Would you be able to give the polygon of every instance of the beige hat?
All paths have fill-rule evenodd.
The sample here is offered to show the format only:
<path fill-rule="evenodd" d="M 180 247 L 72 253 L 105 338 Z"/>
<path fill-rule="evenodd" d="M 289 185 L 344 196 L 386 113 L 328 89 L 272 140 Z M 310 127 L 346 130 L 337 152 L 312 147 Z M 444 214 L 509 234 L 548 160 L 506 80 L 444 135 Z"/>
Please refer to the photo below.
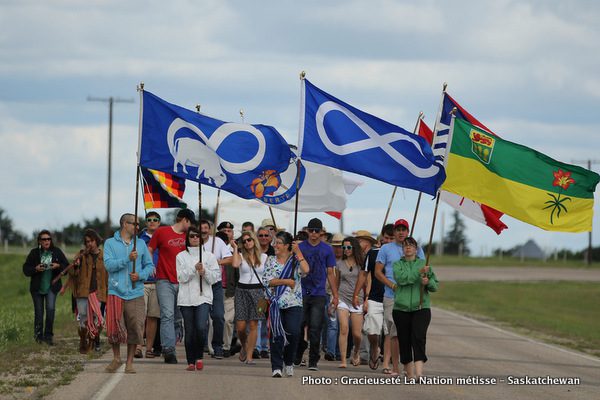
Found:
<path fill-rule="evenodd" d="M 272 226 L 272 227 L 276 228 L 276 226 L 271 218 L 267 218 L 262 221 L 261 226 L 262 227 Z"/>
<path fill-rule="evenodd" d="M 341 246 L 343 241 L 344 237 L 345 236 L 340 233 L 335 233 L 332 238 L 331 246 Z"/>
<path fill-rule="evenodd" d="M 355 237 L 358 239 L 363 239 L 371 241 L 371 243 L 376 243 L 376 239 L 375 239 L 372 237 L 370 232 L 366 230 L 358 230 L 357 232 L 356 230 Z"/>

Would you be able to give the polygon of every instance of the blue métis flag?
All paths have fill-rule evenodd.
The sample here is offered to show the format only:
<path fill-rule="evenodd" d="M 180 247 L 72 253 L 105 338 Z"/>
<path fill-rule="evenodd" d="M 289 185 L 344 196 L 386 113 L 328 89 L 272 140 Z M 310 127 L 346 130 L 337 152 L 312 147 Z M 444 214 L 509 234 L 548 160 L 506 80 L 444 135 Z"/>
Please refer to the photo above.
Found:
<path fill-rule="evenodd" d="M 285 171 L 291 161 L 292 154 L 287 143 L 274 127 L 225 122 L 183 108 L 169 103 L 144 90 L 143 95 L 142 127 L 139 157 L 139 164 L 144 167 L 168 173 L 172 175 L 222 189 L 245 199 L 260 198 L 277 190 L 281 181 L 278 175 Z"/>
<path fill-rule="evenodd" d="M 430 146 L 424 139 L 388 122 L 357 109 L 321 90 L 305 79 L 303 92 L 304 100 L 303 119 L 299 146 L 302 159 L 367 176 L 393 185 L 421 191 L 435 196 L 439 188 L 445 179 L 445 173 L 442 163 L 435 160 Z"/>

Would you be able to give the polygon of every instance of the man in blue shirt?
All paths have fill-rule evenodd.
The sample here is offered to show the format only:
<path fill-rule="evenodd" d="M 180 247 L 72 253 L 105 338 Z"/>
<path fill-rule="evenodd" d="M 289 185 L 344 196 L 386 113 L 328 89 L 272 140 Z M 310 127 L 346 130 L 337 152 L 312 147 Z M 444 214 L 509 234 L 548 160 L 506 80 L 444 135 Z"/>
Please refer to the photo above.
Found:
<path fill-rule="evenodd" d="M 383 371 L 393 375 L 399 374 L 399 344 L 398 344 L 396 327 L 393 320 L 392 314 L 394 303 L 394 290 L 396 283 L 393 277 L 393 264 L 401 259 L 403 255 L 403 243 L 409 233 L 409 223 L 403 219 L 399 219 L 394 224 L 394 241 L 386 244 L 382 246 L 377 256 L 375 267 L 375 277 L 385 285 L 385 289 L 383 302 L 384 312 L 384 330 L 386 333 L 384 344 L 384 352 Z M 417 250 L 417 258 L 424 258 L 423 250 L 419 247 Z M 388 367 L 390 356 L 390 350 L 393 369 L 391 372 Z"/>
<path fill-rule="evenodd" d="M 333 250 L 330 245 L 322 241 L 320 235 L 323 228 L 322 222 L 316 218 L 312 218 L 307 226 L 308 240 L 301 242 L 299 247 L 310 268 L 309 273 L 301 281 L 302 287 L 304 319 L 302 333 L 305 326 L 308 326 L 310 344 L 308 369 L 314 371 L 318 370 L 317 364 L 320 358 L 320 342 L 324 319 L 326 296 L 326 283 L 328 279 L 332 290 L 332 302 L 337 308 L 338 302 L 338 295 L 334 272 L 336 262 Z M 298 348 L 295 365 L 299 365 L 307 345 L 306 340 L 301 340 Z"/>

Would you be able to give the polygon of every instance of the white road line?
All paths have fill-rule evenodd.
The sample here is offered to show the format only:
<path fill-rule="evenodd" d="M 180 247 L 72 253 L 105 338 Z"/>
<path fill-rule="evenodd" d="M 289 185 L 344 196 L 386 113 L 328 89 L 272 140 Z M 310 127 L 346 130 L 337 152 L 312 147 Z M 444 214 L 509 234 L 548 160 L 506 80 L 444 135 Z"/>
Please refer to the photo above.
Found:
<path fill-rule="evenodd" d="M 435 308 L 438 310 L 456 317 L 466 320 L 475 324 L 489 328 L 498 332 L 512 336 L 532 343 L 540 345 L 572 355 L 588 360 L 593 362 L 600 363 L 600 359 L 598 358 L 562 348 L 558 346 L 542 342 L 510 331 L 505 330 L 489 324 L 476 320 L 454 312 L 439 308 Z"/>
<path fill-rule="evenodd" d="M 103 400 L 107 398 L 116 386 L 124 376 L 123 367 L 113 374 L 113 376 L 103 386 L 92 398 L 92 400 Z"/>

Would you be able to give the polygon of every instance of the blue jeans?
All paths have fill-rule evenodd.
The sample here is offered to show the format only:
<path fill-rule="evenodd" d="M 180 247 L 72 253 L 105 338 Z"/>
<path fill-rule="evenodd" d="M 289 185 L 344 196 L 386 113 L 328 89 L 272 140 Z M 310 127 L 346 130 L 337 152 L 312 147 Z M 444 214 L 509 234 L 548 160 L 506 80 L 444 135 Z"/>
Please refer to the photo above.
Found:
<path fill-rule="evenodd" d="M 176 338 L 175 327 L 175 310 L 177 306 L 178 284 L 171 283 L 169 280 L 156 280 L 156 291 L 160 309 L 160 335 L 163 354 L 175 353 Z"/>
<path fill-rule="evenodd" d="M 211 345 L 215 354 L 222 353 L 223 349 L 224 318 L 225 313 L 224 304 L 224 292 L 221 280 L 212 285 L 213 295 L 213 303 L 210 311 L 210 315 L 213 325 L 213 335 L 211 341 Z"/>
<path fill-rule="evenodd" d="M 56 294 L 50 288 L 47 294 L 43 295 L 38 292 L 31 293 L 34 307 L 34 336 L 37 341 L 50 340 L 53 338 L 53 326 L 55 315 L 55 310 Z M 46 313 L 45 325 L 44 322 L 44 309 Z"/>
<path fill-rule="evenodd" d="M 185 340 L 186 358 L 188 364 L 193 364 L 198 360 L 203 359 L 204 349 L 204 344 L 208 331 L 208 318 L 210 310 L 210 305 L 206 303 L 196 306 L 184 306 L 180 307 L 181 313 L 183 317 L 185 332 Z"/>
<path fill-rule="evenodd" d="M 321 332 L 323 328 L 326 296 L 303 296 L 303 322 L 302 327 L 308 325 L 310 346 L 309 351 L 309 366 L 316 366 L 320 358 L 320 346 Z M 296 362 L 307 347 L 307 343 L 303 339 L 299 341 L 297 357 Z"/>
<path fill-rule="evenodd" d="M 335 311 L 333 317 L 329 317 L 327 313 L 326 316 L 327 321 L 326 330 L 327 339 L 326 346 L 326 352 L 336 357 L 340 355 L 338 344 L 338 338 L 339 324 L 337 318 L 337 311 Z"/>
<path fill-rule="evenodd" d="M 266 320 L 259 320 L 258 323 L 258 335 L 256 349 L 259 351 L 268 351 L 269 349 L 268 345 L 269 343 L 269 338 L 267 333 L 268 329 Z"/>
<path fill-rule="evenodd" d="M 284 365 L 289 366 L 293 365 L 298 346 L 298 342 L 301 336 L 301 329 L 303 312 L 302 307 L 298 306 L 280 310 L 281 319 L 288 343 L 284 348 L 284 338 L 281 336 L 274 338 L 272 334 L 270 338 L 271 358 L 271 365 L 273 371 L 277 369 L 282 370 Z"/>

